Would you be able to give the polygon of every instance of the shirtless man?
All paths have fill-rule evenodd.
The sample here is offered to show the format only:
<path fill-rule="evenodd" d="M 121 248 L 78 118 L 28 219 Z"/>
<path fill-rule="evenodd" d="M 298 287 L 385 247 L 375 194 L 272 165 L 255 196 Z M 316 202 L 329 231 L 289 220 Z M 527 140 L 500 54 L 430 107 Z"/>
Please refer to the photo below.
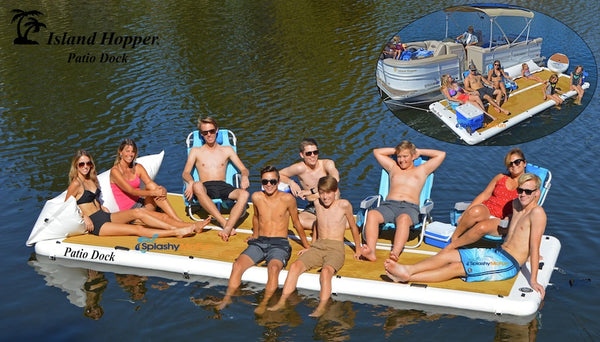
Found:
<path fill-rule="evenodd" d="M 539 252 L 542 236 L 545 230 L 546 222 L 546 215 L 543 208 L 537 205 L 540 194 L 541 180 L 535 174 L 527 173 L 519 177 L 518 198 L 513 201 L 513 212 L 505 241 L 500 247 L 488 249 L 482 248 L 443 250 L 438 254 L 413 265 L 402 265 L 391 259 L 386 260 L 384 264 L 389 277 L 398 282 L 438 282 L 447 280 L 457 277 L 464 277 L 466 282 L 475 281 L 496 281 L 509 279 L 517 275 L 521 267 L 529 258 L 531 265 L 530 286 L 544 298 L 545 292 L 544 287 L 537 282 L 537 278 L 540 256 Z M 482 261 L 487 261 L 484 266 Z"/>
<path fill-rule="evenodd" d="M 281 170 L 280 172 L 282 182 L 290 185 L 290 189 L 293 195 L 309 201 L 309 203 L 303 211 L 299 215 L 300 221 L 305 230 L 313 230 L 316 219 L 316 214 L 313 202 L 319 198 L 317 190 L 317 183 L 320 178 L 328 175 L 333 176 L 339 183 L 339 173 L 333 160 L 327 159 L 318 159 L 319 152 L 317 142 L 311 138 L 306 138 L 300 144 L 300 156 L 303 160 Z M 290 178 L 295 176 L 299 178 L 300 186 Z M 339 192 L 335 197 L 339 199 Z M 313 238 L 317 237 L 313 233 Z"/>
<path fill-rule="evenodd" d="M 237 259 L 233 265 L 226 294 L 222 302 L 217 307 L 221 309 L 231 302 L 231 297 L 240 286 L 243 273 L 249 268 L 266 259 L 268 276 L 263 300 L 255 311 L 259 315 L 266 309 L 266 305 L 278 286 L 278 277 L 280 272 L 286 265 L 291 255 L 291 248 L 288 238 L 288 226 L 290 217 L 304 248 L 309 248 L 309 244 L 303 229 L 299 222 L 296 201 L 292 195 L 278 191 L 279 173 L 274 166 L 266 166 L 261 172 L 261 181 L 264 191 L 253 192 L 252 199 L 254 209 L 253 222 L 253 235 L 247 240 L 248 246 Z"/>
<path fill-rule="evenodd" d="M 201 147 L 193 147 L 190 151 L 182 175 L 186 186 L 184 194 L 189 201 L 195 195 L 203 208 L 220 223 L 223 229 L 218 235 L 226 242 L 230 236 L 235 234 L 234 226 L 242 215 L 247 203 L 249 196 L 247 189 L 249 185 L 249 171 L 245 167 L 232 147 L 219 145 L 216 141 L 218 130 L 218 125 L 212 117 L 198 118 L 198 129 L 205 142 Z M 241 188 L 236 188 L 225 182 L 226 170 L 229 160 L 241 171 Z M 211 198 L 231 199 L 237 201 L 230 212 L 229 220 L 225 219 Z M 191 174 L 194 165 L 198 171 L 200 181 L 195 182 Z"/>
<path fill-rule="evenodd" d="M 319 317 L 325 313 L 325 308 L 331 296 L 332 289 L 331 287 L 332 277 L 344 266 L 345 254 L 344 237 L 346 226 L 350 226 L 355 245 L 354 259 L 358 260 L 360 256 L 360 238 L 350 202 L 343 199 L 336 199 L 338 184 L 337 180 L 331 176 L 319 178 L 318 185 L 319 200 L 314 201 L 316 211 L 318 238 L 310 247 L 299 252 L 300 256 L 290 267 L 283 289 L 282 295 L 277 304 L 268 310 L 274 311 L 283 308 L 287 299 L 295 290 L 299 276 L 306 271 L 317 267 L 321 267 L 320 278 L 321 289 L 319 306 L 308 316 Z"/>
<path fill-rule="evenodd" d="M 362 245 L 362 255 L 366 260 L 376 261 L 375 249 L 379 231 L 379 225 L 385 223 L 395 223 L 396 229 L 392 249 L 390 253 L 390 259 L 397 260 L 408 238 L 410 227 L 419 221 L 419 202 L 420 193 L 428 175 L 438 168 L 444 159 L 446 152 L 430 149 L 417 149 L 414 144 L 408 141 L 404 141 L 394 148 L 389 147 L 375 149 L 373 153 L 380 165 L 390 174 L 390 187 L 388 196 L 379 207 L 369 211 L 365 225 L 366 245 Z M 413 161 L 420 156 L 430 157 L 429 161 L 415 167 Z M 391 158 L 395 153 L 397 160 Z"/>
<path fill-rule="evenodd" d="M 471 64 L 469 68 L 470 71 L 467 77 L 465 78 L 463 87 L 466 91 L 470 92 L 477 93 L 482 101 L 487 101 L 491 105 L 499 112 L 509 115 L 512 113 L 500 107 L 494 100 L 494 96 L 497 96 L 502 92 L 498 89 L 494 89 L 490 88 L 493 87 L 492 83 L 478 73 L 475 65 Z M 486 88 L 485 84 L 490 85 Z"/>

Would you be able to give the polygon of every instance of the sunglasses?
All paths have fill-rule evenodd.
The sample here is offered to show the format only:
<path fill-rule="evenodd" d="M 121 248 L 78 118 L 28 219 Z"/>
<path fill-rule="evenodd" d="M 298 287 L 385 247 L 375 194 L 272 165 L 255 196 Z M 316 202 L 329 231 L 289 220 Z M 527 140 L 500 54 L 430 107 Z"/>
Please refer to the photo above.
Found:
<path fill-rule="evenodd" d="M 523 159 L 517 159 L 508 163 L 508 167 L 510 167 L 514 165 L 515 166 L 519 166 L 522 162 L 526 161 Z"/>
<path fill-rule="evenodd" d="M 307 156 L 312 156 L 314 154 L 315 156 L 319 154 L 319 150 L 316 150 L 312 151 L 307 151 L 303 153 Z"/>
<path fill-rule="evenodd" d="M 78 163 L 78 167 L 82 168 L 83 167 L 87 165 L 89 167 L 93 167 L 94 164 L 90 161 L 86 161 L 88 162 L 80 162 Z"/>
<path fill-rule="evenodd" d="M 516 189 L 518 194 L 522 194 L 523 192 L 527 195 L 531 195 L 533 192 L 537 190 L 538 189 L 524 189 L 519 187 Z"/>
<path fill-rule="evenodd" d="M 215 134 L 217 130 L 215 129 L 211 129 L 209 130 L 202 130 L 200 131 L 201 135 L 205 136 L 209 134 Z"/>
<path fill-rule="evenodd" d="M 279 182 L 278 181 L 277 179 L 262 179 L 261 182 L 262 185 L 266 185 L 270 183 L 271 185 L 275 185 Z"/>
<path fill-rule="evenodd" d="M 500 64 L 494 64 L 494 66 L 500 66 Z"/>

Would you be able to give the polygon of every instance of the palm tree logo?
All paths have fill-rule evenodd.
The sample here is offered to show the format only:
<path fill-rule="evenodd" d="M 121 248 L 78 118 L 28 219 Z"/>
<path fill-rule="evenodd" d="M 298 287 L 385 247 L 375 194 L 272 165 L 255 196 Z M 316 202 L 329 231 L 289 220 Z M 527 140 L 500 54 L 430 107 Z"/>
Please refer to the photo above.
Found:
<path fill-rule="evenodd" d="M 39 32 L 42 27 L 46 28 L 46 25 L 43 23 L 38 21 L 34 16 L 43 15 L 43 13 L 39 11 L 35 10 L 31 11 L 25 11 L 18 9 L 13 9 L 11 12 L 15 13 L 10 23 L 17 21 L 17 38 L 14 39 L 13 44 L 40 44 L 36 41 L 28 39 L 28 35 L 32 30 L 36 33 Z M 24 18 L 28 20 L 24 24 L 23 22 Z M 24 29 L 24 35 L 23 32 L 23 27 Z"/>

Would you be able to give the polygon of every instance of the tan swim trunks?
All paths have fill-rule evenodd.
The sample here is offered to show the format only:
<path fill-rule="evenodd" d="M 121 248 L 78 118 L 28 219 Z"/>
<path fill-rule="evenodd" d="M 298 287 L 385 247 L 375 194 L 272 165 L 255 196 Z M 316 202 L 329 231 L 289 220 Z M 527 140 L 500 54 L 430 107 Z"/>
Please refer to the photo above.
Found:
<path fill-rule="evenodd" d="M 336 272 L 340 270 L 344 264 L 345 258 L 345 253 L 344 242 L 340 241 L 324 239 L 318 239 L 307 251 L 298 258 L 305 266 L 307 270 L 328 265 L 334 268 Z"/>

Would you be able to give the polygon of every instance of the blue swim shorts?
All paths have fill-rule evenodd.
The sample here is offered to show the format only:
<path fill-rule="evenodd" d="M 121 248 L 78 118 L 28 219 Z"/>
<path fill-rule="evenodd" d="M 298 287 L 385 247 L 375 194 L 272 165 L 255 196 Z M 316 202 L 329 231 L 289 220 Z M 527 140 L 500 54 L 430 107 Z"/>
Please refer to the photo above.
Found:
<path fill-rule="evenodd" d="M 463 280 L 467 282 L 486 281 L 498 281 L 512 278 L 517 275 L 520 269 L 519 263 L 508 253 L 500 248 L 480 248 L 458 249 L 466 275 Z"/>
<path fill-rule="evenodd" d="M 419 221 L 419 206 L 413 203 L 404 201 L 386 200 L 381 203 L 379 207 L 378 207 L 373 210 L 379 211 L 383 217 L 385 223 L 396 223 L 396 218 L 402 214 L 407 214 L 411 218 L 413 225 Z"/>
<path fill-rule="evenodd" d="M 250 257 L 255 264 L 257 264 L 264 260 L 268 263 L 273 259 L 280 260 L 285 268 L 290 258 L 292 249 L 287 238 L 279 237 L 271 237 L 259 236 L 258 238 L 249 240 L 248 243 L 248 247 L 241 253 Z"/>

